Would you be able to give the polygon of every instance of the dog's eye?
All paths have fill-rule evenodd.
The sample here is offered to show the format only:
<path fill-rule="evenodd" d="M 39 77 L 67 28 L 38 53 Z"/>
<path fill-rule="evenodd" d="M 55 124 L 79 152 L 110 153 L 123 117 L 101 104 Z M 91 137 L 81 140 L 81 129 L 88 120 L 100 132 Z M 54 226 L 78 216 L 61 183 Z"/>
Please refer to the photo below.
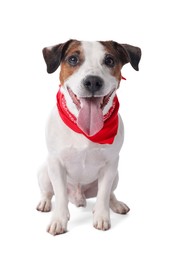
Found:
<path fill-rule="evenodd" d="M 72 66 L 76 66 L 79 62 L 79 60 L 77 56 L 73 55 L 72 55 L 67 58 L 67 62 Z"/>
<path fill-rule="evenodd" d="M 112 56 L 107 55 L 104 60 L 105 65 L 112 68 L 113 66 L 114 68 L 115 62 Z"/>

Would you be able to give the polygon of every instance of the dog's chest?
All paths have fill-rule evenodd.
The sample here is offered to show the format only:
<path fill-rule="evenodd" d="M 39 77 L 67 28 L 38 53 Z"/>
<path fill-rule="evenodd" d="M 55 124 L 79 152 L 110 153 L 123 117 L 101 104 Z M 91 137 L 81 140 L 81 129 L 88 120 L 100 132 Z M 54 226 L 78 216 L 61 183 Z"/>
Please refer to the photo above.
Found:
<path fill-rule="evenodd" d="M 73 181 L 71 182 L 86 184 L 92 182 L 98 178 L 99 171 L 104 167 L 107 162 L 107 158 L 106 158 L 104 149 L 102 148 L 87 148 L 79 149 L 72 147 L 68 148 L 70 149 L 65 149 L 62 153 L 61 158 L 62 162 L 65 167 L 67 171 L 68 177 Z"/>
<path fill-rule="evenodd" d="M 119 116 L 119 130 L 117 135 L 113 144 L 100 144 L 92 142 L 82 135 L 70 130 L 64 123 L 59 116 L 56 108 L 54 108 L 48 121 L 46 132 L 46 136 L 48 152 L 55 157 L 57 157 L 62 166 L 66 169 L 67 174 L 70 183 L 75 183 L 88 184 L 98 179 L 100 173 L 104 168 L 113 163 L 118 159 L 118 155 L 123 142 L 123 124 L 121 123 L 121 119 Z"/>

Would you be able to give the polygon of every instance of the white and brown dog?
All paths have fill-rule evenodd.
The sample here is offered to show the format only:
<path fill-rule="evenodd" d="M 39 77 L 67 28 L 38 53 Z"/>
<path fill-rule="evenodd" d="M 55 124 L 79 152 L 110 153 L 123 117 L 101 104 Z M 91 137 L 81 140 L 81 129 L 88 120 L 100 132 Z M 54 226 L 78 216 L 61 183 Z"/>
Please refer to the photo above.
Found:
<path fill-rule="evenodd" d="M 53 235 L 60 234 L 66 232 L 69 218 L 68 201 L 70 201 L 77 206 L 86 206 L 86 198 L 97 197 L 93 213 L 93 224 L 95 228 L 102 230 L 106 230 L 110 228 L 110 207 L 115 213 L 126 214 L 129 210 L 128 206 L 116 199 L 114 191 L 118 183 L 118 169 L 119 153 L 123 143 L 124 131 L 122 120 L 118 113 L 119 103 L 116 95 L 116 91 L 119 87 L 121 79 L 121 69 L 123 65 L 129 62 L 136 71 L 142 54 L 140 48 L 125 44 L 119 44 L 113 41 L 90 42 L 73 40 L 70 40 L 65 43 L 43 49 L 43 53 L 47 68 L 48 73 L 54 73 L 61 63 L 60 74 L 60 81 L 61 85 L 57 97 L 57 106 L 53 109 L 49 118 L 46 130 L 46 139 L 48 151 L 48 158 L 40 170 L 38 176 L 42 197 L 40 202 L 37 207 L 38 211 L 46 212 L 51 210 L 51 200 L 53 195 L 55 195 L 55 206 L 50 224 L 48 228 L 48 232 Z"/>

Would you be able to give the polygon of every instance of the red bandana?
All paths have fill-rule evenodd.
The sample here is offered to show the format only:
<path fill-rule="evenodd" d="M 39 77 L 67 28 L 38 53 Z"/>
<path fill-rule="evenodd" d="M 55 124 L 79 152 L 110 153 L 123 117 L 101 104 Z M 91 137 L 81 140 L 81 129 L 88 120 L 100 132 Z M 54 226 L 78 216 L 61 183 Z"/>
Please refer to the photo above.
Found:
<path fill-rule="evenodd" d="M 119 104 L 117 96 L 114 97 L 113 104 L 111 108 L 108 113 L 104 116 L 104 125 L 102 129 L 96 134 L 92 136 L 89 136 L 84 133 L 77 125 L 77 120 L 75 116 L 68 110 L 64 96 L 61 92 L 60 90 L 59 90 L 56 97 L 57 99 L 57 105 L 60 116 L 65 124 L 74 131 L 80 134 L 82 134 L 91 141 L 96 143 L 103 144 L 112 144 L 116 135 L 118 131 L 118 116 Z"/>

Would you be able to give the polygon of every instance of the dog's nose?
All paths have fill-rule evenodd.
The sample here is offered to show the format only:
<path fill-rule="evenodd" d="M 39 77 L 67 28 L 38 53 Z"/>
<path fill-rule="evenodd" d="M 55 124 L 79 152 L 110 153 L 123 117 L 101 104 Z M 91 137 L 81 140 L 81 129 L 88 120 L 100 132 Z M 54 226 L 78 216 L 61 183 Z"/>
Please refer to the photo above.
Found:
<path fill-rule="evenodd" d="M 102 79 L 98 76 L 88 75 L 90 76 L 88 76 L 83 80 L 83 84 L 88 91 L 89 91 L 93 94 L 97 91 L 102 87 L 104 82 L 103 83 L 103 79 Z"/>

